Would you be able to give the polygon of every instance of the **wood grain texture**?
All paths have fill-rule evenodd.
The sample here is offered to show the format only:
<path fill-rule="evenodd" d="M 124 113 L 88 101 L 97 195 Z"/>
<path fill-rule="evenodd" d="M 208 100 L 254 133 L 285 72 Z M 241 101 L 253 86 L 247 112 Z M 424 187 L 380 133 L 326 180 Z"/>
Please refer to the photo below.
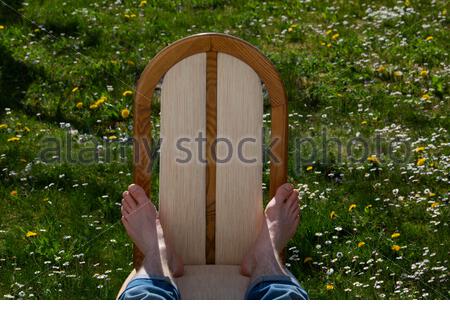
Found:
<path fill-rule="evenodd" d="M 185 276 L 174 279 L 180 291 L 183 300 L 234 300 L 243 299 L 250 279 L 239 274 L 239 266 L 235 265 L 197 265 L 195 266 L 185 266 Z"/>
<path fill-rule="evenodd" d="M 161 90 L 161 131 L 160 136 L 162 140 L 160 152 L 159 205 L 160 220 L 165 234 L 170 238 L 174 248 L 186 264 L 205 264 L 205 233 L 206 225 L 205 211 L 206 175 L 205 152 L 204 147 L 200 149 L 196 140 L 200 134 L 206 138 L 206 117 L 205 113 L 206 97 L 206 53 L 201 53 L 182 60 L 169 70 L 165 76 Z M 180 146 L 186 149 L 187 151 L 182 150 Z"/>
<path fill-rule="evenodd" d="M 207 52 L 206 80 L 206 157 L 207 164 L 206 171 L 206 253 L 206 264 L 215 264 L 215 242 L 216 204 L 216 166 L 212 152 L 213 142 L 215 141 L 217 134 L 217 52 Z"/>
<path fill-rule="evenodd" d="M 263 219 L 262 180 L 262 137 L 263 95 L 261 82 L 258 76 L 247 64 L 227 54 L 218 53 L 217 85 L 217 139 L 227 139 L 228 142 L 217 140 L 216 189 L 216 264 L 240 264 L 244 256 L 254 242 L 260 229 Z"/>

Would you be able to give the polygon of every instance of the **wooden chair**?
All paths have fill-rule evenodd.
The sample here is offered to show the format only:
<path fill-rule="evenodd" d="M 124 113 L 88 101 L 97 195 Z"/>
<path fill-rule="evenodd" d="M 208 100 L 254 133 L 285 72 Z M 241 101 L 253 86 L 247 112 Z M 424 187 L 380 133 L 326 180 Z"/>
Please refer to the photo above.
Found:
<path fill-rule="evenodd" d="M 160 135 L 163 139 L 160 152 L 159 207 L 161 223 L 175 250 L 182 257 L 185 264 L 185 275 L 175 280 L 184 299 L 243 299 L 249 279 L 239 274 L 239 266 L 243 257 L 256 238 L 263 220 L 262 170 L 263 82 L 269 95 L 271 107 L 271 151 L 277 161 L 271 160 L 269 193 L 271 198 L 279 186 L 286 182 L 287 166 L 287 100 L 283 84 L 273 65 L 257 48 L 242 40 L 225 34 L 206 33 L 188 37 L 175 42 L 159 52 L 143 71 L 136 88 L 134 111 L 134 182 L 142 187 L 149 194 L 151 180 L 150 173 L 151 160 L 147 151 L 151 129 L 151 101 L 155 88 L 162 78 L 161 97 L 161 118 Z M 178 146 L 192 150 L 192 158 L 186 163 L 177 163 L 188 155 L 175 146 L 179 138 L 187 138 Z M 138 268 L 142 261 L 142 254 L 134 248 L 134 267 Z M 199 132 L 206 141 L 206 147 L 198 153 L 198 140 Z M 122 287 L 121 293 L 136 272 L 132 271 Z M 239 160 L 239 151 L 245 160 Z M 230 158 L 230 146 L 234 149 Z"/>

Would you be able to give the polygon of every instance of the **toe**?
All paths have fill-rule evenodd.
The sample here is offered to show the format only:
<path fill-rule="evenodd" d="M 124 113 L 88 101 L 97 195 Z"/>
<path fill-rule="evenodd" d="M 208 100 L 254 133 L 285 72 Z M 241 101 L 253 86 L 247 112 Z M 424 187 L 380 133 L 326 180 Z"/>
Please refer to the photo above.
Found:
<path fill-rule="evenodd" d="M 144 190 L 139 186 L 135 184 L 133 184 L 129 186 L 128 190 L 131 195 L 138 205 L 141 205 L 145 203 L 149 200 Z"/>
<path fill-rule="evenodd" d="M 122 201 L 122 215 L 125 216 L 131 213 L 132 212 L 132 208 L 130 206 L 125 200 L 124 198 Z"/>
<path fill-rule="evenodd" d="M 292 192 L 293 188 L 293 187 L 290 183 L 286 183 L 282 185 L 277 189 L 275 196 L 276 201 L 278 202 L 278 201 L 282 202 L 286 200 Z"/>
<path fill-rule="evenodd" d="M 293 204 L 298 203 L 298 198 L 299 194 L 297 190 L 293 190 L 290 194 L 287 200 L 286 201 L 287 208 L 290 208 Z"/>
<path fill-rule="evenodd" d="M 133 209 L 137 207 L 137 203 L 136 202 L 128 191 L 125 191 L 123 194 L 123 201 L 127 203 L 130 209 Z"/>

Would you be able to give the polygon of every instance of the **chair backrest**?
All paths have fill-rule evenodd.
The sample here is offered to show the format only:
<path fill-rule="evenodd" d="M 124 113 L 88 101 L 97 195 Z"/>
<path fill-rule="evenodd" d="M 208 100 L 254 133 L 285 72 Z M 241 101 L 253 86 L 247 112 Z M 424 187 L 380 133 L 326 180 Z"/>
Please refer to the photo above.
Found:
<path fill-rule="evenodd" d="M 262 181 L 262 159 L 263 93 L 261 81 L 265 84 L 271 103 L 271 153 L 269 194 L 273 195 L 277 187 L 286 181 L 287 153 L 287 99 L 280 77 L 273 66 L 256 48 L 244 41 L 228 35 L 208 33 L 184 38 L 163 49 L 148 65 L 139 80 L 135 96 L 134 125 L 135 152 L 134 161 L 134 182 L 143 187 L 149 194 L 151 161 L 148 146 L 150 139 L 150 117 L 152 96 L 157 83 L 163 78 L 161 90 L 161 136 L 159 191 L 159 208 L 161 222 L 175 249 L 182 257 L 185 264 L 239 264 L 256 237 L 263 220 Z M 139 266 L 143 256 L 135 249 L 134 263 Z"/>

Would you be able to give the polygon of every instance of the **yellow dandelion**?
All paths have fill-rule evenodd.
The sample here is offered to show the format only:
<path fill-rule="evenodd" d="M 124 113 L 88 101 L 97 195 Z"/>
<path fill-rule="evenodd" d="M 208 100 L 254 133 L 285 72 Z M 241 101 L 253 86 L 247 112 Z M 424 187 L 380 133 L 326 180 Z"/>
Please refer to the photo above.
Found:
<path fill-rule="evenodd" d="M 139 7 L 141 7 L 141 8 L 147 5 L 147 1 L 145 0 L 144 0 L 140 2 Z"/>
<path fill-rule="evenodd" d="M 377 72 L 382 73 L 386 70 L 384 66 L 382 65 L 380 65 L 376 70 Z"/>
<path fill-rule="evenodd" d="M 392 234 L 391 237 L 393 239 L 400 237 L 400 233 L 398 232 L 396 232 Z"/>
<path fill-rule="evenodd" d="M 424 100 L 425 100 L 425 101 L 430 99 L 430 95 L 426 94 L 425 94 L 423 95 L 422 95 L 421 99 Z"/>
<path fill-rule="evenodd" d="M 422 147 L 418 147 L 413 150 L 417 153 L 420 152 L 421 152 L 425 150 L 425 147 L 421 146 Z"/>
<path fill-rule="evenodd" d="M 402 248 L 398 245 L 392 245 L 391 248 L 391 250 L 396 251 L 398 251 Z"/>
<path fill-rule="evenodd" d="M 126 119 L 127 118 L 129 117 L 130 113 L 130 111 L 129 110 L 125 108 L 126 109 L 122 109 L 121 114 L 122 118 Z"/>
<path fill-rule="evenodd" d="M 402 71 L 398 70 L 396 70 L 396 72 L 395 70 L 393 74 L 395 78 L 396 77 L 399 78 L 403 76 L 403 75 Z"/>
<path fill-rule="evenodd" d="M 355 204 L 351 204 L 348 209 L 349 213 L 350 212 L 358 206 Z"/>
<path fill-rule="evenodd" d="M 10 193 L 11 196 L 16 197 L 18 194 L 17 190 L 12 190 Z"/>
<path fill-rule="evenodd" d="M 431 36 L 426 36 L 428 37 L 424 40 L 429 41 L 433 40 L 433 36 L 429 35 Z"/>
<path fill-rule="evenodd" d="M 83 102 L 79 102 L 76 104 L 76 108 L 81 109 L 83 106 Z"/>
<path fill-rule="evenodd" d="M 38 234 L 38 233 L 33 231 L 29 231 L 26 233 L 26 237 L 28 238 L 32 237 L 36 237 Z"/>
<path fill-rule="evenodd" d="M 416 165 L 419 166 L 423 166 L 425 164 L 426 158 L 421 158 L 417 160 Z"/>
<path fill-rule="evenodd" d="M 320 45 L 323 46 L 327 45 L 326 44 L 325 42 L 321 41 L 320 40 Z"/>
<path fill-rule="evenodd" d="M 330 44 L 331 43 L 327 44 L 327 48 L 331 48 L 333 46 Z"/>
<path fill-rule="evenodd" d="M 16 136 L 14 137 L 12 137 L 6 140 L 9 142 L 16 142 L 20 140 L 20 137 Z"/>
<path fill-rule="evenodd" d="M 309 171 L 313 170 L 313 166 L 309 166 L 305 169 L 308 171 Z"/>
<path fill-rule="evenodd" d="M 8 128 L 8 125 L 6 124 L 0 124 L 0 129 L 4 129 Z"/>
<path fill-rule="evenodd" d="M 313 261 L 313 258 L 311 257 L 305 257 L 303 263 L 305 263 L 305 264 Z"/>
<path fill-rule="evenodd" d="M 431 208 L 435 208 L 439 206 L 439 203 L 438 202 L 434 202 L 431 204 Z"/>
<path fill-rule="evenodd" d="M 365 242 L 361 241 L 359 243 L 358 241 L 357 247 L 360 248 L 364 246 L 365 246 Z"/>
<path fill-rule="evenodd" d="M 420 72 L 420 76 L 424 77 L 428 77 L 427 76 L 429 72 L 427 69 L 422 69 Z"/>
<path fill-rule="evenodd" d="M 331 217 L 329 218 L 333 220 L 337 218 L 337 215 L 335 211 L 331 211 L 329 215 Z"/>
<path fill-rule="evenodd" d="M 79 87 L 74 87 L 71 92 L 74 93 L 76 93 L 79 89 Z"/>
<path fill-rule="evenodd" d="M 112 135 L 107 138 L 110 140 L 116 140 L 117 138 L 117 136 L 113 135 Z"/>
<path fill-rule="evenodd" d="M 6 29 L 5 28 L 5 26 L 4 25 L 0 25 L 0 30 Z"/>
<path fill-rule="evenodd" d="M 101 98 L 96 101 L 96 102 L 91 105 L 90 104 L 90 109 L 96 109 L 100 106 L 105 102 L 106 102 L 107 98 L 103 96 Z"/>
<path fill-rule="evenodd" d="M 334 285 L 329 283 L 327 284 L 326 285 L 326 290 L 333 290 L 334 289 Z"/>
<path fill-rule="evenodd" d="M 126 90 L 128 91 L 124 91 L 122 95 L 123 97 L 130 96 L 134 93 L 130 90 Z"/>
<path fill-rule="evenodd" d="M 331 38 L 333 39 L 331 40 L 337 40 L 339 37 L 340 36 L 339 33 L 335 33 Z"/>
<path fill-rule="evenodd" d="M 372 163 L 376 164 L 380 164 L 380 162 L 376 155 L 372 155 L 368 157 L 367 160 Z"/>

